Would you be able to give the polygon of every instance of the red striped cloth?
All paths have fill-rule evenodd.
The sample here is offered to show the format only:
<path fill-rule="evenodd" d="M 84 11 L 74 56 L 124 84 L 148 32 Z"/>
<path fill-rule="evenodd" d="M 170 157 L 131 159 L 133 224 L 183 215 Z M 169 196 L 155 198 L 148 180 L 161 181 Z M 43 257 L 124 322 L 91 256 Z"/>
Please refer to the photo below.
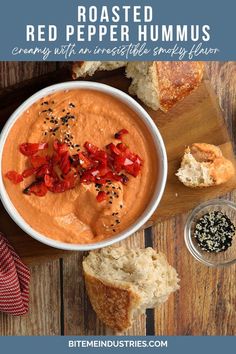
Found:
<path fill-rule="evenodd" d="M 24 265 L 15 251 L 4 236 L 0 232 L 0 311 L 17 316 L 25 314 L 28 312 L 29 302 L 29 289 L 30 273 L 28 268 Z"/>

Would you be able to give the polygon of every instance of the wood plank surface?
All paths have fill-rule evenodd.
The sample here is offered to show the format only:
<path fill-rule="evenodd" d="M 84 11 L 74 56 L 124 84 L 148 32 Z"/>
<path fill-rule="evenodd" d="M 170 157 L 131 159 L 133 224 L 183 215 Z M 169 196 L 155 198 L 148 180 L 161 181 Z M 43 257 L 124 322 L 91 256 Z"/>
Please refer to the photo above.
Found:
<path fill-rule="evenodd" d="M 207 78 L 204 81 L 197 90 L 166 114 L 160 111 L 155 111 L 146 108 L 160 130 L 164 140 L 167 152 L 168 160 L 168 174 L 167 183 L 163 197 L 159 206 L 147 224 L 149 226 L 168 217 L 188 211 L 201 202 L 218 197 L 236 188 L 236 174 L 231 180 L 224 184 L 205 189 L 203 194 L 202 189 L 197 189 L 186 188 L 183 184 L 179 182 L 175 175 L 180 163 L 185 147 L 195 142 L 203 142 L 212 143 L 221 147 L 225 156 L 235 163 L 232 147 L 223 116 L 219 106 L 217 98 L 212 89 Z M 17 79 L 17 84 L 4 90 L 0 90 L 0 122 L 3 123 L 9 116 L 17 106 L 31 94 L 46 85 L 52 84 L 61 80 L 67 81 L 71 79 L 71 74 L 66 66 L 46 75 L 38 76 L 30 80 L 22 80 L 21 84 Z M 52 257 L 56 259 L 69 253 L 41 244 L 23 232 L 11 219 L 7 214 L 4 208 L 0 206 L 0 222 L 2 225 L 2 231 L 7 235 L 19 254 L 26 263 L 38 262 Z M 126 79 L 123 70 L 119 70 L 112 72 L 101 72 L 94 78 L 90 78 L 120 89 L 127 92 L 130 80 Z"/>
<path fill-rule="evenodd" d="M 59 260 L 55 261 L 50 261 L 47 263 L 35 265 L 30 268 L 31 273 L 30 292 L 30 310 L 29 314 L 21 317 L 15 317 L 0 313 L 0 335 L 60 335 L 61 331 L 61 321 L 60 312 L 61 304 L 60 281 L 60 273 Z M 0 62 L 0 88 L 5 88 L 18 82 L 25 79 L 31 79 L 40 75 L 56 70 L 56 63 L 22 63 L 14 62 L 8 63 Z M 5 222 L 4 217 L 0 220 L 0 227 L 3 231 Z"/>
<path fill-rule="evenodd" d="M 181 278 L 181 289 L 175 294 L 171 296 L 167 302 L 154 312 L 148 311 L 146 324 L 145 315 L 138 318 L 133 327 L 127 334 L 143 335 L 147 334 L 168 335 L 236 335 L 236 311 L 236 300 L 235 265 L 222 269 L 210 269 L 201 265 L 190 256 L 186 249 L 183 239 L 183 231 L 186 215 L 182 214 L 159 223 L 154 227 L 145 231 L 145 236 L 142 230 L 123 243 L 142 247 L 151 245 L 167 254 L 168 261 L 177 268 Z M 84 290 L 84 285 L 81 270 L 82 253 L 75 253 L 59 261 L 52 261 L 31 267 L 31 310 L 29 314 L 20 318 L 16 318 L 0 313 L 0 335 L 50 335 L 57 334 L 74 335 L 111 334 L 108 330 L 98 321 L 90 305 Z M 236 119 L 236 62 L 211 62 L 206 65 L 212 85 L 217 93 L 235 147 Z M 55 63 L 0 63 L 0 86 L 5 87 L 48 71 L 55 70 Z M 225 196 L 236 202 L 236 191 Z M 1 228 L 4 223 L 4 219 L 0 220 Z M 175 204 L 175 197 L 171 202 Z"/>

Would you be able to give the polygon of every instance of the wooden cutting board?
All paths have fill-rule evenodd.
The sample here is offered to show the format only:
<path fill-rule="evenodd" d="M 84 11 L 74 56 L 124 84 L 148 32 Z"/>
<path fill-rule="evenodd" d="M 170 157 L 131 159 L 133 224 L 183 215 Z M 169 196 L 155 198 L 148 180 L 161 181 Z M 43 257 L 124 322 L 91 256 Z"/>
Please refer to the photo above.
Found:
<path fill-rule="evenodd" d="M 145 227 L 150 226 L 159 220 L 189 211 L 195 206 L 201 202 L 212 199 L 231 191 L 236 188 L 236 176 L 227 183 L 221 186 L 202 189 L 193 189 L 187 188 L 180 183 L 175 175 L 177 169 L 178 169 L 185 146 L 197 142 L 204 142 L 219 145 L 227 158 L 229 158 L 235 165 L 235 159 L 233 150 L 222 113 L 219 107 L 217 98 L 211 88 L 207 79 L 205 79 L 199 88 L 187 98 L 178 104 L 169 113 L 165 114 L 160 111 L 155 112 L 147 108 L 147 110 L 157 125 L 161 133 L 165 143 L 168 157 L 168 179 L 164 195 L 158 208 Z M 0 219 L 1 229 L 6 235 L 21 257 L 28 263 L 34 261 L 59 257 L 69 253 L 52 248 L 38 242 L 27 235 L 12 221 L 1 205 L 0 207 Z M 23 82 L 5 90 L 0 91 L 0 124 L 3 125 L 9 116 L 17 106 L 32 94 L 45 86 L 59 82 L 70 80 L 70 73 L 65 69 L 59 72 L 54 73 L 35 79 Z M 129 81 L 124 76 L 122 70 L 104 74 L 98 74 L 93 80 L 108 84 L 127 92 Z"/>

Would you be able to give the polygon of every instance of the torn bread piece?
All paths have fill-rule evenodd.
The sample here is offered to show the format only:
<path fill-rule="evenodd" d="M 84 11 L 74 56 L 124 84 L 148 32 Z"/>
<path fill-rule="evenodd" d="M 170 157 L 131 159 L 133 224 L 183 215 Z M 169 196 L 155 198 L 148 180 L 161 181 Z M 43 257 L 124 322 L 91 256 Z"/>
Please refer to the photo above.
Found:
<path fill-rule="evenodd" d="M 146 104 L 146 105 L 154 110 L 158 110 L 159 108 L 165 112 L 172 108 L 175 104 L 187 96 L 195 89 L 198 87 L 202 80 L 204 69 L 204 62 L 157 62 L 154 61 L 150 62 L 129 62 L 126 68 L 126 73 L 127 77 L 133 79 L 129 91 L 130 95 L 135 95 Z"/>
<path fill-rule="evenodd" d="M 185 151 L 180 167 L 176 175 L 177 175 L 179 179 L 185 186 L 194 188 L 195 187 L 207 187 L 221 184 L 227 182 L 234 175 L 235 171 L 234 167 L 231 161 L 230 161 L 224 157 L 219 147 L 210 144 L 202 143 L 195 143 L 190 147 L 188 147 Z"/>
<path fill-rule="evenodd" d="M 108 247 L 102 249 L 90 252 L 83 262 L 83 267 L 87 292 L 93 308 L 101 321 L 114 330 L 120 332 L 127 330 L 132 324 L 135 314 L 144 312 L 146 308 L 153 308 L 165 302 L 170 294 L 179 288 L 178 283 L 179 279 L 177 273 L 174 268 L 169 265 L 164 254 L 158 254 L 153 248 L 139 249 L 130 249 L 123 247 Z"/>
<path fill-rule="evenodd" d="M 93 76 L 95 72 L 99 70 L 99 71 L 106 70 L 108 71 L 118 69 L 118 68 L 126 66 L 127 62 L 119 61 L 80 61 L 78 62 L 74 62 L 72 66 L 72 75 L 73 79 L 76 79 L 80 77 L 91 76 Z"/>

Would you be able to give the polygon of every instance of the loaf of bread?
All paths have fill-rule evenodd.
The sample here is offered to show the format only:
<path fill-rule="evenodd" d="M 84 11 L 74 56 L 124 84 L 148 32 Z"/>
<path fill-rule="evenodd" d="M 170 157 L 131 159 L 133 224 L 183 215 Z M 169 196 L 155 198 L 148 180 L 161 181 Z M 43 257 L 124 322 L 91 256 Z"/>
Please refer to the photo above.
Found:
<path fill-rule="evenodd" d="M 119 61 L 81 61 L 79 62 L 74 62 L 72 66 L 72 75 L 73 79 L 76 79 L 80 77 L 91 76 L 97 71 L 101 71 L 106 70 L 108 71 L 118 69 L 118 68 L 126 66 L 127 62 Z"/>
<path fill-rule="evenodd" d="M 180 167 L 176 175 L 183 184 L 188 187 L 207 187 L 221 184 L 226 182 L 234 175 L 235 171 L 232 162 L 225 158 L 222 153 L 219 147 L 210 144 L 202 143 L 194 143 L 191 147 L 187 147 L 184 154 Z"/>
<path fill-rule="evenodd" d="M 91 302 L 92 306 L 100 320 L 115 331 L 122 332 L 128 329 L 132 324 L 133 319 L 136 313 L 144 312 L 146 308 L 153 308 L 165 302 L 170 294 L 179 288 L 178 283 L 179 279 L 175 269 L 168 264 L 166 258 L 163 254 L 159 254 L 151 248 L 141 249 L 130 249 L 123 247 L 108 247 L 99 250 L 90 252 L 83 262 L 83 267 L 87 292 Z"/>
<path fill-rule="evenodd" d="M 132 95 L 137 95 L 137 97 L 154 110 L 160 109 L 166 112 L 173 107 L 176 103 L 180 101 L 188 95 L 195 89 L 198 87 L 202 79 L 204 70 L 204 66 L 203 62 L 129 62 L 126 69 L 127 78 L 132 78 L 132 82 L 128 92 Z"/>

